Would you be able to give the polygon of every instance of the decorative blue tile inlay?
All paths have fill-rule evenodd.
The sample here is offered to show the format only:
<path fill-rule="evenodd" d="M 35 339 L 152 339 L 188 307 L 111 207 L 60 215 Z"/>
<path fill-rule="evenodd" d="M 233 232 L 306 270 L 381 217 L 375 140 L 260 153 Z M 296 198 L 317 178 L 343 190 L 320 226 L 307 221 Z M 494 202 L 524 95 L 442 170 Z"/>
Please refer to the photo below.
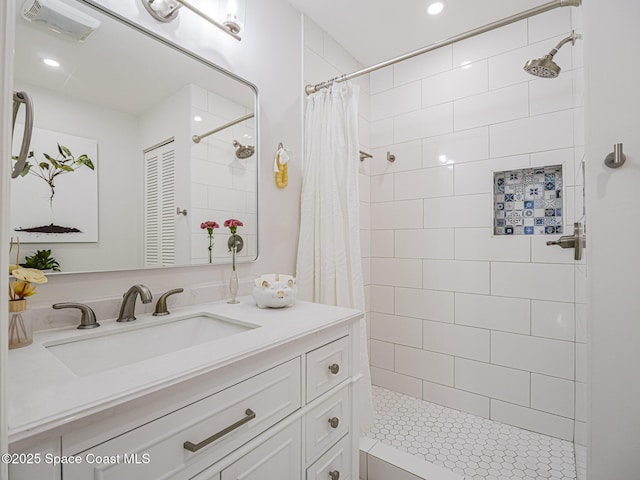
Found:
<path fill-rule="evenodd" d="M 552 235 L 561 234 L 563 229 L 562 204 L 562 165 L 530 168 L 498 172 L 494 172 L 494 235 Z"/>

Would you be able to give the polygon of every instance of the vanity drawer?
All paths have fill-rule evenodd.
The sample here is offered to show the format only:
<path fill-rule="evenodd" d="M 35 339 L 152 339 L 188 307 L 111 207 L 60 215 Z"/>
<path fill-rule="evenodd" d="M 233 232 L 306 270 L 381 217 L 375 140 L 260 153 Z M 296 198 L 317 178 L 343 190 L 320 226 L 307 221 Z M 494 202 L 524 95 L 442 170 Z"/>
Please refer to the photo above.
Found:
<path fill-rule="evenodd" d="M 349 431 L 350 415 L 349 388 L 343 388 L 341 391 L 321 403 L 314 408 L 305 416 L 306 436 L 306 460 L 307 464 L 315 460 L 321 453 L 325 451 L 340 438 Z"/>
<path fill-rule="evenodd" d="M 306 476 L 306 480 L 350 480 L 352 471 L 352 461 L 356 454 L 352 449 L 350 435 L 345 435 L 337 444 L 328 451 L 307 469 Z"/>
<path fill-rule="evenodd" d="M 349 336 L 339 339 L 310 352 L 306 354 L 306 399 L 307 403 L 316 398 L 349 377 L 350 373 L 349 356 Z"/>
<path fill-rule="evenodd" d="M 85 460 L 80 465 L 63 465 L 63 478 L 84 480 L 88 478 L 113 479 L 134 478 L 138 480 L 172 478 L 180 472 L 186 470 L 201 471 L 298 409 L 301 404 L 301 375 L 300 356 L 172 413 L 78 454 Z M 90 463 L 94 458 L 104 458 L 106 462 Z"/>

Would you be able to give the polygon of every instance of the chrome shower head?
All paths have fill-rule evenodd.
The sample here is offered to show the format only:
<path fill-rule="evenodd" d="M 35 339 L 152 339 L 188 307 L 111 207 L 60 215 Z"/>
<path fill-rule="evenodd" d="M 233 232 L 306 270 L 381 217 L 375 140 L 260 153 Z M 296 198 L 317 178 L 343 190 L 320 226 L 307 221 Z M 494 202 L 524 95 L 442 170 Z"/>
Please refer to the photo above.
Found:
<path fill-rule="evenodd" d="M 574 46 L 575 40 L 581 38 L 581 36 L 576 34 L 572 31 L 571 35 L 560 42 L 555 48 L 550 51 L 550 53 L 541 58 L 529 60 L 525 63 L 524 68 L 526 72 L 538 77 L 545 78 L 557 78 L 561 71 L 561 67 L 553 61 L 553 58 L 560 48 L 565 44 L 571 42 Z"/>
<path fill-rule="evenodd" d="M 550 54 L 538 59 L 533 59 L 526 62 L 524 69 L 526 72 L 538 77 L 547 78 L 556 78 L 559 74 L 562 68 L 553 61 L 553 56 Z"/>
<path fill-rule="evenodd" d="M 248 145 L 244 146 L 235 140 L 234 139 L 233 144 L 236 149 L 236 157 L 239 159 L 245 159 L 250 157 L 254 154 L 255 150 L 255 146 Z"/>

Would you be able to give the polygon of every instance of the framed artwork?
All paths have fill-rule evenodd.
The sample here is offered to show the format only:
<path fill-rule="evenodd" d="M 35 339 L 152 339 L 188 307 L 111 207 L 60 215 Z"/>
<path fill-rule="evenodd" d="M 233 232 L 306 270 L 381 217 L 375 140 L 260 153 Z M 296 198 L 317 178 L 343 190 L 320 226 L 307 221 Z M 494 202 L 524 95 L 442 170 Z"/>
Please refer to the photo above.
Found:
<path fill-rule="evenodd" d="M 19 237 L 22 243 L 63 243 L 98 242 L 98 194 L 97 141 L 50 130 L 34 127 L 30 149 L 33 154 L 28 160 L 28 171 L 11 180 L 11 235 Z M 17 156 L 21 135 L 14 135 L 13 154 Z M 16 131 L 21 126 L 16 125 Z"/>

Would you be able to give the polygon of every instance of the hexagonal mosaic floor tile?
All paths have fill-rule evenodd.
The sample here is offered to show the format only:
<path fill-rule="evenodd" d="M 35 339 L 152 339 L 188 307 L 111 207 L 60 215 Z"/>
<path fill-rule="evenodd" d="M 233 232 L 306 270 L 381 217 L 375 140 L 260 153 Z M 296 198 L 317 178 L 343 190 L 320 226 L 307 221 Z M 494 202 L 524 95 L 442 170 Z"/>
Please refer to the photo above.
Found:
<path fill-rule="evenodd" d="M 572 443 L 490 420 L 435 404 L 379 387 L 373 386 L 374 422 L 367 436 L 462 475 L 468 480 L 539 480 L 544 479 L 577 480 L 574 447 Z"/>

